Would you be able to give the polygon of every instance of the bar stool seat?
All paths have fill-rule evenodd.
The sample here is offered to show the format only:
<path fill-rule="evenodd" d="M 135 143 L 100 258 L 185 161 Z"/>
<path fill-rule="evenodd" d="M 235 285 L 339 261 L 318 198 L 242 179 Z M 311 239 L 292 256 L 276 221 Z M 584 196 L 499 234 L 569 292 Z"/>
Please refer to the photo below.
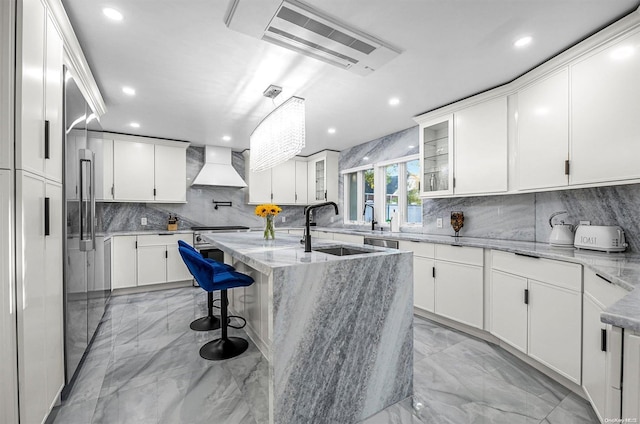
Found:
<path fill-rule="evenodd" d="M 209 293 L 220 289 L 221 295 L 221 326 L 222 332 L 221 337 L 209 342 L 202 346 L 199 353 L 202 358 L 210 360 L 221 360 L 236 357 L 245 351 L 248 347 L 247 340 L 237 337 L 229 337 L 227 333 L 228 329 L 228 298 L 227 289 L 251 285 L 254 281 L 250 276 L 236 271 L 223 271 L 209 260 L 204 259 L 197 251 L 180 245 L 179 251 L 187 267 L 200 286 Z"/>
<path fill-rule="evenodd" d="M 196 319 L 190 323 L 190 328 L 195 331 L 209 331 L 221 328 L 221 322 L 219 317 L 213 314 L 214 300 L 212 291 L 208 291 L 207 296 L 208 312 L 207 316 Z M 205 261 L 210 262 L 216 271 L 221 272 L 235 271 L 233 266 L 226 264 L 207 258 L 203 258 Z M 178 240 L 179 249 L 181 247 L 189 250 L 202 257 L 198 251 L 192 246 L 182 240 Z"/>

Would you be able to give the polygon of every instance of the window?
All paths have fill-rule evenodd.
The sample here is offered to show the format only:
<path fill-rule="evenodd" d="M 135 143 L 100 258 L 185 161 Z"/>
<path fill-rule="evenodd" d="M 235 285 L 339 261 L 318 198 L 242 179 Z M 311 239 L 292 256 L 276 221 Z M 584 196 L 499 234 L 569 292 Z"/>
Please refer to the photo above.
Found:
<path fill-rule="evenodd" d="M 367 169 L 363 169 L 356 171 L 344 173 L 345 197 L 344 208 L 345 206 L 345 222 L 350 223 L 356 223 L 370 222 L 373 216 L 373 212 L 371 208 L 364 205 L 368 205 L 374 206 L 375 201 L 374 186 L 374 171 L 370 167 Z"/>
<path fill-rule="evenodd" d="M 408 224 L 422 224 L 422 200 L 420 197 L 420 163 L 419 158 L 415 160 L 408 161 L 405 163 L 406 173 L 406 209 L 404 215 L 406 218 L 405 222 Z"/>
<path fill-rule="evenodd" d="M 394 211 L 399 213 L 402 225 L 422 225 L 422 201 L 419 195 L 420 169 L 420 161 L 416 155 L 362 168 L 343 171 L 345 192 L 344 202 L 345 212 L 345 223 L 354 224 L 370 223 L 374 215 L 375 208 L 375 217 L 380 223 L 387 225 Z M 370 204 L 373 208 L 364 206 Z"/>

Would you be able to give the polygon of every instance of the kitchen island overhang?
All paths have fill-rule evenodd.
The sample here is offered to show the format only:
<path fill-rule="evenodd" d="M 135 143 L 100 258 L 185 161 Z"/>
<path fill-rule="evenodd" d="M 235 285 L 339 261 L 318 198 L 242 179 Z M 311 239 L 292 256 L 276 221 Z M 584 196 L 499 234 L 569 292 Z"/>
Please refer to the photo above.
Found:
<path fill-rule="evenodd" d="M 337 256 L 316 251 L 305 253 L 298 237 L 278 234 L 278 240 L 265 241 L 259 232 L 207 235 L 210 242 L 225 253 L 225 261 L 256 279 L 254 285 L 245 288 L 239 302 L 231 304 L 234 312 L 247 317 L 247 332 L 269 361 L 269 415 L 271 423 L 356 423 L 413 394 L 413 273 L 411 252 L 313 239 L 315 248 L 348 247 L 367 251 L 346 256 Z"/>

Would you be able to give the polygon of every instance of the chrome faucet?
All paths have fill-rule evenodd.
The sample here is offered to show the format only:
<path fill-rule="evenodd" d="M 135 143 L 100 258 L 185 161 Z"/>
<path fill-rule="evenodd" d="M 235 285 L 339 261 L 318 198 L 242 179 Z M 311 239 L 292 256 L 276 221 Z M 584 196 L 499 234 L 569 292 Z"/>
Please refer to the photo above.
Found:
<path fill-rule="evenodd" d="M 363 218 L 365 215 L 367 207 L 370 207 L 372 210 L 371 231 L 375 230 L 375 226 L 377 223 L 377 221 L 375 219 L 375 210 L 373 205 L 371 204 L 365 203 L 363 211 Z"/>
<path fill-rule="evenodd" d="M 333 206 L 335 210 L 336 215 L 340 214 L 339 213 L 337 204 L 334 202 L 325 202 L 318 204 L 310 205 L 306 206 L 304 210 L 305 216 L 305 232 L 304 236 L 305 252 L 311 252 L 311 247 L 310 224 L 310 212 L 314 209 L 326 206 Z"/>

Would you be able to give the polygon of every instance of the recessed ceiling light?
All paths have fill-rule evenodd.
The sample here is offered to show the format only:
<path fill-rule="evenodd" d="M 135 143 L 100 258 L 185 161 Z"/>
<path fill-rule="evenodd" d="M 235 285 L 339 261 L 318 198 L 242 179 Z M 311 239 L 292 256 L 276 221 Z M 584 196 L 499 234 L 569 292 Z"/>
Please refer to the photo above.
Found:
<path fill-rule="evenodd" d="M 394 98 L 389 99 L 389 105 L 394 106 L 398 105 L 400 102 L 399 98 L 394 97 Z"/>
<path fill-rule="evenodd" d="M 222 140 L 226 142 L 231 141 L 231 136 L 227 135 L 224 135 L 222 138 Z"/>
<path fill-rule="evenodd" d="M 128 125 L 131 127 L 136 128 L 140 128 L 140 124 L 136 122 L 132 122 Z"/>
<path fill-rule="evenodd" d="M 530 44 L 532 41 L 533 40 L 531 36 L 524 36 L 515 41 L 513 44 L 515 47 L 520 48 L 524 47 Z"/>
<path fill-rule="evenodd" d="M 123 19 L 123 15 L 118 11 L 112 8 L 104 8 L 103 10 L 103 14 L 107 17 L 111 19 L 116 21 L 120 21 Z"/>
<path fill-rule="evenodd" d="M 329 129 L 327 130 L 329 134 L 334 134 L 336 133 L 336 129 L 332 127 L 331 128 L 327 128 Z"/>
<path fill-rule="evenodd" d="M 408 148 L 411 149 L 415 147 L 414 145 L 409 145 Z"/>
<path fill-rule="evenodd" d="M 366 157 L 361 158 L 366 161 L 367 160 L 369 160 L 368 156 L 364 156 Z"/>
<path fill-rule="evenodd" d="M 122 88 L 122 92 L 130 96 L 131 96 L 135 95 L 136 91 L 133 88 L 125 86 L 125 87 Z"/>

